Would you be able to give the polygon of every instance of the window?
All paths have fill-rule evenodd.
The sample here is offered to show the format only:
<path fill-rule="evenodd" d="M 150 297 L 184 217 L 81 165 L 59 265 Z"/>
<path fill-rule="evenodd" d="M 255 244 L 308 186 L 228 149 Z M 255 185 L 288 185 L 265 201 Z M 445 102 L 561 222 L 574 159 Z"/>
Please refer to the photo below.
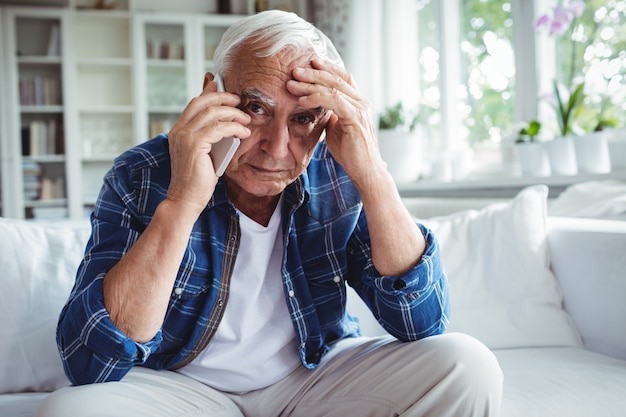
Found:
<path fill-rule="evenodd" d="M 497 142 L 502 135 L 502 129 L 510 127 L 513 121 L 513 111 L 515 72 L 515 62 L 512 44 L 512 28 L 511 3 L 507 1 L 496 1 L 466 0 L 463 7 L 461 41 L 461 83 L 459 87 L 460 112 L 462 137 L 471 143 L 488 140 Z"/>
<path fill-rule="evenodd" d="M 575 19 L 563 34 L 554 38 L 557 60 L 556 58 L 555 78 L 571 89 L 574 85 L 584 82 L 587 99 L 578 123 L 579 131 L 590 131 L 601 127 L 597 123 L 613 125 L 626 126 L 626 0 L 587 0 L 581 15 Z"/>
<path fill-rule="evenodd" d="M 576 0 L 533 1 L 529 0 L 416 0 L 418 5 L 418 40 L 420 113 L 432 148 L 449 151 L 468 145 L 477 148 L 486 148 L 510 141 L 521 123 L 538 117 L 556 135 L 556 121 L 553 107 L 553 79 L 570 89 L 577 83 L 584 81 L 587 98 L 579 119 L 579 128 L 585 131 L 595 130 L 599 122 L 626 126 L 626 0 L 587 0 L 584 4 L 584 11 L 571 22 L 564 33 L 550 35 L 536 25 L 541 14 L 553 15 L 556 6 L 573 7 Z"/>
<path fill-rule="evenodd" d="M 604 122 L 626 127 L 626 0 L 479 0 L 313 0 L 316 20 L 335 42 L 365 96 L 372 101 L 375 113 L 401 102 L 412 108 L 417 106 L 422 137 L 427 138 L 423 154 L 430 166 L 424 176 L 439 172 L 434 166 L 441 163 L 444 172 L 449 172 L 446 165 L 455 165 L 457 156 L 465 163 L 468 153 L 473 153 L 474 173 L 502 172 L 502 163 L 513 162 L 512 151 L 504 161 L 500 145 L 513 142 L 522 123 L 538 118 L 547 137 L 559 134 L 554 107 L 554 80 L 571 90 L 576 83 L 584 80 L 587 97 L 584 110 L 578 119 L 580 129 L 591 130 L 597 126 L 599 118 Z M 553 16 L 557 7 L 577 7 L 581 2 L 585 7 L 556 37 L 535 25 L 543 14 Z"/>

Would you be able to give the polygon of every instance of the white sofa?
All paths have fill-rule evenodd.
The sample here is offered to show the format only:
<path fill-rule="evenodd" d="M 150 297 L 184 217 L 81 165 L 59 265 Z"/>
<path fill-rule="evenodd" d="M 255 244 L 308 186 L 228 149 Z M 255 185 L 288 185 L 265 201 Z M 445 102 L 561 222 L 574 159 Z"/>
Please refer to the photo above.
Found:
<path fill-rule="evenodd" d="M 535 186 L 523 191 L 514 199 L 477 210 L 470 210 L 424 220 L 438 235 L 451 286 L 452 312 L 449 331 L 464 331 L 480 339 L 492 349 L 500 361 L 505 377 L 504 396 L 501 415 L 505 417 L 626 417 L 626 308 L 626 222 L 614 221 L 547 217 L 547 187 Z M 50 390 L 67 384 L 54 341 L 56 319 L 71 287 L 74 274 L 89 233 L 88 224 L 44 224 L 0 218 L 0 327 L 3 331 L 0 346 L 0 417 L 28 417 Z M 382 331 L 360 300 L 351 292 L 348 297 L 351 311 L 361 319 L 364 333 L 375 335 Z M 417 199 L 406 203 L 418 218 L 423 211 Z"/>

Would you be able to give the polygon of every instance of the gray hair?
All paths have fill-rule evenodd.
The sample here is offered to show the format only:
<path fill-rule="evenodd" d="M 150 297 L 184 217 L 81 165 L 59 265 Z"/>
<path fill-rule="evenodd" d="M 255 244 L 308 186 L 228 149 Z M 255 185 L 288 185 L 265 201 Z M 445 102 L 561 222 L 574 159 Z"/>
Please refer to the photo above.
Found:
<path fill-rule="evenodd" d="M 313 25 L 294 13 L 275 10 L 270 10 L 243 18 L 228 28 L 224 34 L 215 52 L 214 59 L 214 69 L 217 74 L 223 75 L 231 69 L 235 54 L 240 46 L 251 39 L 256 46 L 255 52 L 257 58 L 271 57 L 285 50 L 298 51 L 311 51 L 318 57 L 332 62 L 343 67 L 343 62 L 335 47 L 328 37 Z"/>

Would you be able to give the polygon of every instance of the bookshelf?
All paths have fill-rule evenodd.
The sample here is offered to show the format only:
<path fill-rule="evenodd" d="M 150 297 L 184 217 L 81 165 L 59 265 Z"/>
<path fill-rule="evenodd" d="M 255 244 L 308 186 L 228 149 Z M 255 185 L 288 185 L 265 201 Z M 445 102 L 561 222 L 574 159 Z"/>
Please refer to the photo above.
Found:
<path fill-rule="evenodd" d="M 198 95 L 201 91 L 205 72 L 213 69 L 212 55 L 223 33 L 230 25 L 243 17 L 242 15 L 230 15 L 175 13 L 160 14 L 150 13 L 137 13 L 134 18 L 136 59 L 135 70 L 137 104 L 139 109 L 138 115 L 139 137 L 150 138 L 160 133 L 169 131 L 190 99 Z"/>
<path fill-rule="evenodd" d="M 69 118 L 72 130 L 78 133 L 77 151 L 80 155 L 79 176 L 72 184 L 80 198 L 80 204 L 74 209 L 87 215 L 95 202 L 105 173 L 111 167 L 114 157 L 136 144 L 137 137 L 133 66 L 134 66 L 133 29 L 131 14 L 126 10 L 117 10 L 109 11 L 76 9 L 71 14 L 73 36 L 70 45 L 73 53 L 71 69 L 74 82 L 70 87 L 70 93 L 75 99 L 75 106 L 70 113 Z"/>
<path fill-rule="evenodd" d="M 193 55 L 190 51 L 190 45 L 193 45 L 193 16 L 189 14 L 167 14 L 137 13 L 134 20 L 136 30 L 135 49 L 138 53 L 135 68 L 136 88 L 139 110 L 139 135 L 144 138 L 150 138 L 160 133 L 169 131 L 188 101 L 195 95 L 192 86 L 193 70 Z"/>
<path fill-rule="evenodd" d="M 0 216 L 16 218 L 85 218 L 93 208 L 105 173 L 111 168 L 114 158 L 125 150 L 171 128 L 190 99 L 201 93 L 204 73 L 213 70 L 213 53 L 224 31 L 237 20 L 256 11 L 257 0 L 230 1 L 231 14 L 218 14 L 218 3 L 195 0 L 181 0 L 173 3 L 165 0 L 118 0 L 114 10 L 94 10 L 90 0 L 59 0 L 51 6 L 0 5 L 0 89 L 3 93 L 0 99 Z M 293 10 L 306 16 L 306 0 L 264 2 L 268 8 L 289 3 Z"/>
<path fill-rule="evenodd" d="M 229 26 L 233 24 L 243 16 L 233 15 L 225 16 L 215 15 L 207 15 L 197 17 L 197 26 L 199 33 L 197 38 L 199 42 L 196 44 L 199 48 L 194 55 L 201 59 L 200 66 L 200 71 L 198 80 L 202 80 L 203 75 L 208 71 L 214 72 L 213 56 L 216 48 L 223 34 Z"/>
<path fill-rule="evenodd" d="M 20 218 L 69 216 L 69 190 L 66 183 L 69 171 L 68 161 L 71 152 L 66 144 L 68 137 L 65 124 L 67 107 L 65 89 L 67 53 L 62 43 L 67 31 L 67 11 L 51 8 L 5 7 L 3 11 L 3 30 L 5 66 L 7 85 L 6 136 L 3 141 L 8 166 L 2 173 L 12 179 L 8 185 L 11 198 L 5 200 L 3 215 Z"/>

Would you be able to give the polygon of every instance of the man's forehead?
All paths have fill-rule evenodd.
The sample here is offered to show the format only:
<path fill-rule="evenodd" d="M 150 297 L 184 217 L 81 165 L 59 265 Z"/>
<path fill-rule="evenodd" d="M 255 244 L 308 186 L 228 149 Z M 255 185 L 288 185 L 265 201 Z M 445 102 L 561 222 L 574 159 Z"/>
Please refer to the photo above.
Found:
<path fill-rule="evenodd" d="M 312 67 L 312 62 L 316 57 L 314 51 L 305 49 L 301 50 L 294 48 L 288 47 L 273 55 L 269 56 L 264 56 L 258 45 L 248 43 L 243 45 L 234 53 L 234 68 L 241 68 L 241 66 L 264 71 L 272 71 L 279 70 L 290 73 L 293 68 L 300 67 Z"/>
<path fill-rule="evenodd" d="M 238 52 L 233 67 L 234 71 L 232 74 L 235 80 L 235 89 L 243 101 L 255 101 L 274 107 L 284 102 L 284 98 L 298 99 L 288 92 L 286 85 L 288 81 L 293 79 L 293 69 L 300 67 L 307 67 L 312 68 L 312 61 L 315 57 L 314 51 L 299 51 L 288 49 L 282 51 L 275 55 L 267 57 L 259 57 L 254 49 L 249 47 L 243 47 Z M 300 109 L 306 108 L 296 105 Z"/>

